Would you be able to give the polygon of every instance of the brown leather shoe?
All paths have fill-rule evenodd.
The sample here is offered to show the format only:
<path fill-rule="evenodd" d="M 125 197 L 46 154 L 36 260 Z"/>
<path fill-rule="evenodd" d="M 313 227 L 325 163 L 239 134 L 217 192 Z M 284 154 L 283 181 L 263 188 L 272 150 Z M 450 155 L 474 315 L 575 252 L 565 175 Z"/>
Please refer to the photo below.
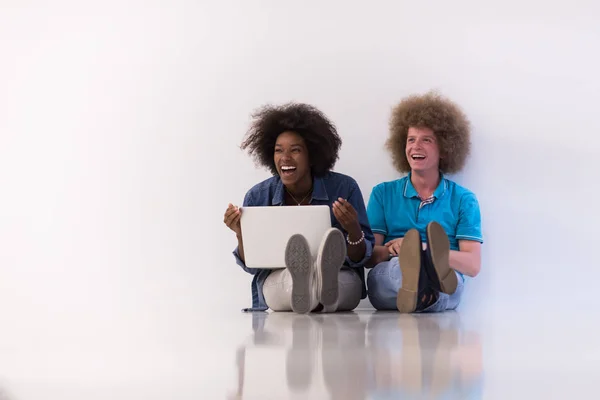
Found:
<path fill-rule="evenodd" d="M 416 229 L 411 229 L 405 235 L 402 242 L 399 255 L 399 262 L 402 275 L 402 286 L 399 290 L 397 297 L 397 308 L 402 313 L 411 313 L 415 311 L 417 307 L 419 287 L 419 281 L 421 270 L 421 252 L 422 248 L 420 234 Z"/>
<path fill-rule="evenodd" d="M 427 236 L 427 248 L 426 252 L 429 263 L 428 272 L 435 289 L 446 294 L 453 294 L 456 290 L 458 283 L 457 277 L 455 271 L 450 267 L 449 262 L 450 245 L 448 237 L 442 226 L 438 223 L 434 221 L 428 224 L 426 232 Z"/>

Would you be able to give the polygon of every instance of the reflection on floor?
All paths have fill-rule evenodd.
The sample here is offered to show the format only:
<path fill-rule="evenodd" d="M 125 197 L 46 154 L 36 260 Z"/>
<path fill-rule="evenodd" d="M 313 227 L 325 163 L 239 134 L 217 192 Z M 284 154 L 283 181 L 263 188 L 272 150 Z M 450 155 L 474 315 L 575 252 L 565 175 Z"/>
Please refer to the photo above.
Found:
<path fill-rule="evenodd" d="M 236 354 L 237 388 L 230 392 L 229 399 L 284 399 L 288 398 L 325 399 L 482 399 L 482 347 L 478 332 L 463 330 L 459 312 L 447 312 L 442 314 L 403 315 L 396 313 L 355 313 L 298 315 L 291 313 L 256 313 L 251 316 L 253 332 Z"/>
<path fill-rule="evenodd" d="M 553 307 L 524 309 L 505 306 L 496 308 L 468 309 L 432 315 L 401 315 L 397 312 L 379 313 L 368 310 L 343 314 L 243 313 L 215 309 L 200 313 L 196 307 L 178 309 L 174 307 L 157 308 L 147 313 L 114 313 L 107 322 L 93 316 L 84 323 L 72 323 L 74 319 L 68 316 L 60 323 L 50 324 L 39 330 L 26 324 L 31 318 L 0 324 L 0 400 L 102 400 L 297 399 L 547 399 L 592 398 L 600 378 L 600 325 L 593 306 L 558 313 Z"/>

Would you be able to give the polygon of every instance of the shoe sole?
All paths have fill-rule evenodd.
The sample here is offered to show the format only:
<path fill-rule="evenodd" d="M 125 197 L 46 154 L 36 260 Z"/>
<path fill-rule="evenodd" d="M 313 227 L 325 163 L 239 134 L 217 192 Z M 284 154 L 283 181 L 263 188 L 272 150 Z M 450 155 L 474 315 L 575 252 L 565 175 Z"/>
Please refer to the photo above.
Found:
<path fill-rule="evenodd" d="M 311 297 L 311 272 L 312 258 L 309 245 L 305 237 L 301 235 L 297 234 L 290 237 L 287 244 L 285 252 L 285 260 L 286 266 L 292 278 L 291 308 L 295 313 L 305 314 L 310 311 Z"/>
<path fill-rule="evenodd" d="M 325 307 L 334 305 L 338 301 L 339 291 L 339 285 L 338 280 L 339 272 L 346 258 L 346 241 L 344 235 L 338 229 L 332 228 L 325 235 L 321 243 L 318 254 L 317 263 L 318 278 L 319 285 L 318 298 L 321 304 Z"/>
<path fill-rule="evenodd" d="M 417 302 L 419 277 L 421 268 L 421 241 L 419 231 L 411 229 L 405 235 L 400 248 L 399 260 L 402 277 L 402 286 L 399 291 L 397 297 L 397 309 L 402 313 L 411 313 L 416 310 Z"/>
<path fill-rule="evenodd" d="M 455 292 L 458 284 L 457 276 L 453 269 L 450 268 L 449 261 L 450 244 L 446 233 L 441 225 L 436 222 L 431 222 L 427 227 L 427 235 L 429 252 L 433 266 L 440 284 L 441 292 L 452 295 Z"/>

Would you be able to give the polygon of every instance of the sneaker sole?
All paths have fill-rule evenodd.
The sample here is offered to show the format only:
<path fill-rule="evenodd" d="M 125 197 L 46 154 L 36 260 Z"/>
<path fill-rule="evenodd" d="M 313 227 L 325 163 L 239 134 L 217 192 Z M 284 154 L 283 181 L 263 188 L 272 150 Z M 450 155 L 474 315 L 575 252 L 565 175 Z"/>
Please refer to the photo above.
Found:
<path fill-rule="evenodd" d="M 333 305 L 338 301 L 339 291 L 339 285 L 338 280 L 339 272 L 346 258 L 346 241 L 344 235 L 338 229 L 332 228 L 326 234 L 320 246 L 318 255 L 317 270 L 320 277 L 319 282 L 319 291 L 318 293 L 320 302 L 324 307 Z"/>
<path fill-rule="evenodd" d="M 397 307 L 399 312 L 404 313 L 411 313 L 416 310 L 417 302 L 419 277 L 421 268 L 421 241 L 419 232 L 411 228 L 405 235 L 400 250 L 399 259 L 402 276 L 402 286 L 399 291 L 397 297 Z"/>
<path fill-rule="evenodd" d="M 286 266 L 292 278 L 291 308 L 294 312 L 304 314 L 310 312 L 311 296 L 311 272 L 312 258 L 309 245 L 305 237 L 301 235 L 297 234 L 290 237 L 285 250 L 285 260 Z"/>
<path fill-rule="evenodd" d="M 452 295 L 455 292 L 458 284 L 457 276 L 453 269 L 450 268 L 449 263 L 450 244 L 446 233 L 441 225 L 436 222 L 431 222 L 427 228 L 427 235 L 429 251 L 434 269 L 441 286 L 441 292 Z"/>

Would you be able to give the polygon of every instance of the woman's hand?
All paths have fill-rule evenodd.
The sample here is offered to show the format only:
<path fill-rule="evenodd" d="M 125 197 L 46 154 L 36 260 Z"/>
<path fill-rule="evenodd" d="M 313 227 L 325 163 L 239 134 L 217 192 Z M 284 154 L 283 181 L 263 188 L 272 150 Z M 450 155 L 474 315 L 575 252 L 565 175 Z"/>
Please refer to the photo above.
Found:
<path fill-rule="evenodd" d="M 356 241 L 360 239 L 361 235 L 361 229 L 360 224 L 358 220 L 358 214 L 352 205 L 348 202 L 342 198 L 338 198 L 338 200 L 334 202 L 332 206 L 334 215 L 339 222 L 343 228 L 350 236 L 350 240 Z"/>
<path fill-rule="evenodd" d="M 225 212 L 224 217 L 224 222 L 228 228 L 235 232 L 237 237 L 240 238 L 241 236 L 241 226 L 240 222 L 241 216 L 241 210 L 236 206 L 229 204 L 229 205 Z"/>

